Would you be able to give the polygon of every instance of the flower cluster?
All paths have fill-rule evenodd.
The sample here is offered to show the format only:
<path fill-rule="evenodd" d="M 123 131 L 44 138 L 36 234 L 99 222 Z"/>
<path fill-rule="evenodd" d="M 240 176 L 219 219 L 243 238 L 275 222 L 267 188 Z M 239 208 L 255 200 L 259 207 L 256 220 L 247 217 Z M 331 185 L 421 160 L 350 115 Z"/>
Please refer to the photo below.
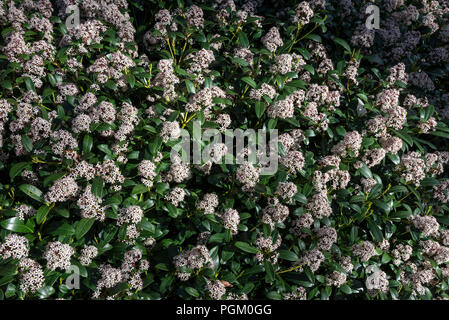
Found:
<path fill-rule="evenodd" d="M 447 87 L 449 55 L 449 1 L 374 1 L 381 14 L 370 29 L 367 1 L 307 0 L 273 2 L 218 0 L 163 2 L 124 0 L 8 0 L 0 3 L 0 244 L 1 296 L 17 299 L 165 299 L 449 299 L 447 280 L 449 273 L 449 185 L 447 140 L 449 136 L 449 93 Z M 73 267 L 78 268 L 83 279 L 80 290 L 68 290 L 63 284 Z M 246 133 L 267 132 L 268 145 L 259 134 L 254 142 Z M 244 146 L 234 145 L 237 133 L 244 133 Z M 76 20 L 69 12 L 75 6 Z M 268 164 L 276 168 L 267 174 Z M 249 146 L 257 141 L 257 150 Z"/>

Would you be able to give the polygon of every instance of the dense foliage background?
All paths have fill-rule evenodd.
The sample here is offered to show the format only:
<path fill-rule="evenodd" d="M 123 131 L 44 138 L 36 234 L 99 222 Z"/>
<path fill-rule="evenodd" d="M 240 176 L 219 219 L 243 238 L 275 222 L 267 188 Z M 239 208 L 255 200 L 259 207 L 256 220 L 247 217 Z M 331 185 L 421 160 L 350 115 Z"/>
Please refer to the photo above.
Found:
<path fill-rule="evenodd" d="M 448 165 L 449 110 L 449 1 L 364 0 L 261 1 L 39 0 L 5 0 L 0 2 L 0 299 L 447 299 L 449 267 Z M 279 170 L 273 175 L 260 175 L 260 167 L 247 162 L 240 165 L 209 163 L 187 165 L 170 159 L 171 147 L 178 142 L 181 127 L 191 132 L 195 119 L 205 128 L 279 129 Z M 370 3 L 379 7 L 380 29 L 366 29 Z M 75 29 L 66 24 L 70 5 L 78 6 L 80 20 Z M 80 289 L 70 287 L 70 280 L 74 270 L 80 273 Z M 221 157 L 223 149 L 216 148 L 213 156 Z"/>

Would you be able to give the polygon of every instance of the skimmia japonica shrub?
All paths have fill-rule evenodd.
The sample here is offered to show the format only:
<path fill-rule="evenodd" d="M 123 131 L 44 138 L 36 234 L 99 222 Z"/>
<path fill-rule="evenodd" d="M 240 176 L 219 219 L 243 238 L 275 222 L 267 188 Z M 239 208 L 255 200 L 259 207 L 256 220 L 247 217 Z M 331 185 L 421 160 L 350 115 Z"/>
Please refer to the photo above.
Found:
<path fill-rule="evenodd" d="M 5 0 L 0 3 L 0 299 L 446 299 L 449 282 L 448 149 L 449 127 L 449 1 L 434 1 L 380 0 L 371 2 L 352 0 L 267 1 L 43 0 Z M 252 149 L 244 135 L 249 132 L 277 134 L 256 137 L 257 142 L 268 140 L 261 148 Z M 275 170 L 267 171 L 266 154 Z M 182 140 L 192 147 L 187 150 L 179 148 Z M 235 142 L 243 131 L 243 146 Z"/>

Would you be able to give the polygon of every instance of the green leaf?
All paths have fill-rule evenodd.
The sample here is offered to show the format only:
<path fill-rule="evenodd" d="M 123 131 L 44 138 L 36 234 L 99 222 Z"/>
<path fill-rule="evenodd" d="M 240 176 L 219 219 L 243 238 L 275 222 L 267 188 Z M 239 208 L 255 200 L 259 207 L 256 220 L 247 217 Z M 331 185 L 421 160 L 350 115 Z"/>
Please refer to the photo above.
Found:
<path fill-rule="evenodd" d="M 431 131 L 433 132 L 429 132 L 429 134 L 440 137 L 447 138 L 449 139 L 449 133 L 444 132 L 440 131 Z"/>
<path fill-rule="evenodd" d="M 372 220 L 368 220 L 368 227 L 371 234 L 376 241 L 379 242 L 383 241 L 383 235 L 381 230 L 377 224 L 375 224 Z"/>
<path fill-rule="evenodd" d="M 155 268 L 159 270 L 168 271 L 169 271 L 169 266 L 168 268 L 167 264 L 161 263 L 157 263 L 159 264 L 155 265 Z"/>
<path fill-rule="evenodd" d="M 1 278 L 0 279 L 0 286 L 2 286 L 11 282 L 15 280 L 15 277 L 13 276 L 5 276 Z"/>
<path fill-rule="evenodd" d="M 196 298 L 197 298 L 201 295 L 199 293 L 195 288 L 191 287 L 186 287 L 185 290 L 188 294 Z"/>
<path fill-rule="evenodd" d="M 43 187 L 45 188 L 49 186 L 52 182 L 61 178 L 67 174 L 64 172 L 57 172 L 59 173 L 54 173 L 46 177 L 45 178 L 43 181 Z"/>
<path fill-rule="evenodd" d="M 26 77 L 25 76 L 24 80 L 26 87 L 27 90 L 30 91 L 36 92 L 35 89 L 34 82 L 30 79 L 32 78 Z"/>
<path fill-rule="evenodd" d="M 137 194 L 146 193 L 148 191 L 148 187 L 146 187 L 146 186 L 142 184 L 139 184 L 134 186 L 131 192 L 132 195 Z"/>
<path fill-rule="evenodd" d="M 207 88 L 211 88 L 213 86 L 213 82 L 211 78 L 209 77 L 205 77 L 204 83 L 204 87 Z"/>
<path fill-rule="evenodd" d="M 32 233 L 35 231 L 31 227 L 25 224 L 23 220 L 21 220 L 17 217 L 13 217 L 2 221 L 0 224 L 4 229 L 20 233 Z"/>
<path fill-rule="evenodd" d="M 186 79 L 185 81 L 187 89 L 187 91 L 191 94 L 195 94 L 196 90 L 194 85 L 190 80 Z"/>
<path fill-rule="evenodd" d="M 233 251 L 229 251 L 225 249 L 223 249 L 222 252 L 222 261 L 226 261 L 230 259 L 234 256 L 235 252 Z"/>
<path fill-rule="evenodd" d="M 406 133 L 393 130 L 392 130 L 395 134 L 396 135 L 408 144 L 408 145 L 413 146 L 413 139 L 409 136 L 411 135 L 406 134 Z M 449 133 L 447 137 L 449 138 Z M 434 133 L 433 131 L 432 133 Z"/>
<path fill-rule="evenodd" d="M 256 101 L 255 108 L 255 112 L 257 117 L 260 118 L 263 114 L 265 112 L 266 106 L 265 108 L 265 103 L 258 101 L 257 103 Z"/>
<path fill-rule="evenodd" d="M 133 74 L 132 73 L 128 73 L 127 75 L 126 73 L 126 78 L 131 88 L 134 88 L 136 80 Z"/>
<path fill-rule="evenodd" d="M 83 139 L 83 147 L 82 149 L 85 154 L 90 152 L 93 146 L 93 138 L 88 134 L 86 134 Z"/>
<path fill-rule="evenodd" d="M 77 223 L 75 230 L 75 237 L 78 239 L 80 239 L 90 230 L 93 225 L 95 221 L 95 219 L 91 218 L 90 219 L 84 218 Z"/>
<path fill-rule="evenodd" d="M 161 140 L 160 136 L 158 136 L 154 139 L 155 140 L 151 142 L 149 146 L 151 154 L 156 155 L 159 150 L 160 147 L 162 143 L 162 138 Z"/>
<path fill-rule="evenodd" d="M 7 27 L 9 28 L 5 28 L 1 31 L 1 35 L 4 36 L 7 34 L 15 31 L 15 28 L 11 27 Z"/>
<path fill-rule="evenodd" d="M 129 284 L 126 282 L 121 282 L 114 287 L 108 290 L 108 295 L 113 295 L 118 294 L 125 291 L 125 290 L 129 289 Z"/>
<path fill-rule="evenodd" d="M 245 77 L 241 78 L 241 80 L 249 85 L 253 88 L 256 88 L 257 86 L 256 82 L 252 79 L 248 77 Z"/>
<path fill-rule="evenodd" d="M 407 218 L 412 215 L 412 212 L 410 211 L 400 211 L 395 213 L 390 217 L 402 219 Z"/>
<path fill-rule="evenodd" d="M 312 34 L 308 35 L 304 38 L 306 39 L 310 39 L 320 43 L 322 42 L 322 40 L 320 36 L 315 34 Z"/>
<path fill-rule="evenodd" d="M 104 182 L 102 178 L 100 177 L 95 177 L 92 184 L 91 191 L 93 195 L 99 197 L 100 199 L 103 195 Z"/>
<path fill-rule="evenodd" d="M 398 165 L 400 162 L 400 157 L 396 154 L 392 155 L 394 154 L 387 154 L 388 158 L 396 165 Z"/>
<path fill-rule="evenodd" d="M 148 131 L 152 133 L 157 133 L 157 131 L 154 127 L 149 125 L 145 125 L 143 128 L 143 129 Z"/>
<path fill-rule="evenodd" d="M 392 260 L 391 256 L 386 253 L 385 252 L 382 256 L 381 260 L 383 264 L 385 264 L 391 261 Z"/>
<path fill-rule="evenodd" d="M 330 286 L 326 286 L 326 287 L 321 289 L 321 300 L 329 300 L 329 297 L 332 292 L 332 290 Z"/>
<path fill-rule="evenodd" d="M 269 262 L 268 261 L 264 261 L 264 265 L 266 273 L 266 275 L 265 279 L 267 283 L 272 283 L 275 279 L 275 273 L 273 265 Z"/>
<path fill-rule="evenodd" d="M 43 198 L 42 197 L 42 191 L 40 190 L 36 187 L 32 185 L 28 184 L 23 184 L 19 186 L 19 189 L 30 197 L 40 202 L 44 202 Z"/>
<path fill-rule="evenodd" d="M 295 200 L 301 203 L 305 204 L 307 203 L 307 199 L 304 194 L 300 193 L 296 193 L 294 197 L 292 198 Z"/>
<path fill-rule="evenodd" d="M 349 235 L 349 239 L 351 240 L 351 243 L 355 243 L 357 241 L 358 237 L 358 231 L 357 227 L 353 226 L 352 225 L 351 232 Z"/>
<path fill-rule="evenodd" d="M 334 130 L 336 131 L 338 135 L 343 136 L 346 134 L 346 131 L 344 127 L 343 126 L 339 126 Z"/>
<path fill-rule="evenodd" d="M 245 252 L 254 254 L 260 251 L 256 248 L 252 246 L 245 242 L 237 241 L 235 244 L 235 246 Z"/>
<path fill-rule="evenodd" d="M 169 288 L 173 282 L 174 280 L 174 276 L 172 275 L 166 275 L 162 280 L 159 289 L 161 293 L 161 294 L 165 294 L 165 293 Z"/>
<path fill-rule="evenodd" d="M 305 129 L 304 135 L 307 137 L 314 137 L 316 136 L 315 132 L 311 129 L 307 129 L 306 131 Z"/>
<path fill-rule="evenodd" d="M 75 229 L 70 225 L 66 223 L 64 223 L 55 230 L 52 233 L 52 234 L 64 236 L 71 236 L 75 233 Z"/>
<path fill-rule="evenodd" d="M 282 300 L 282 298 L 281 294 L 275 291 L 272 291 L 267 293 L 267 298 L 273 300 Z"/>
<path fill-rule="evenodd" d="M 219 98 L 216 97 L 212 98 L 213 103 L 215 104 L 219 104 L 232 105 L 232 101 L 228 99 L 224 98 Z"/>
<path fill-rule="evenodd" d="M 393 201 L 391 200 L 387 202 L 378 199 L 374 201 L 374 204 L 378 207 L 382 209 L 386 212 L 390 212 L 393 206 Z"/>
<path fill-rule="evenodd" d="M 310 58 L 310 54 L 308 50 L 304 48 L 299 48 L 297 49 L 306 60 L 309 60 Z"/>
<path fill-rule="evenodd" d="M 170 187 L 168 183 L 159 183 L 155 185 L 157 186 L 156 187 L 155 189 L 157 193 L 163 195 L 165 191 L 169 189 Z"/>
<path fill-rule="evenodd" d="M 352 293 L 352 289 L 346 284 L 343 284 L 340 288 L 341 291 L 346 294 L 350 294 Z"/>
<path fill-rule="evenodd" d="M 346 51 L 350 53 L 351 51 L 349 44 L 344 40 L 340 38 L 334 38 L 333 41 L 343 47 Z"/>
<path fill-rule="evenodd" d="M 112 153 L 110 149 L 109 150 L 109 146 L 105 144 L 100 144 L 102 145 L 98 145 L 97 147 L 99 150 L 112 157 Z"/>
<path fill-rule="evenodd" d="M 36 213 L 36 222 L 39 224 L 41 224 L 45 219 L 51 208 L 50 206 L 44 205 L 40 207 Z"/>
<path fill-rule="evenodd" d="M 285 260 L 294 261 L 294 262 L 299 260 L 298 256 L 293 252 L 286 250 L 280 250 L 279 252 L 279 256 L 280 258 Z"/>
<path fill-rule="evenodd" d="M 361 168 L 359 169 L 361 174 L 366 178 L 368 179 L 373 177 L 372 174 L 371 170 L 368 167 L 365 163 L 363 163 Z"/>
<path fill-rule="evenodd" d="M 11 262 L 9 263 L 4 265 L 0 265 L 0 275 L 3 276 L 9 276 L 17 274 L 17 263 L 13 262 Z"/>
<path fill-rule="evenodd" d="M 26 150 L 26 151 L 31 152 L 33 149 L 33 145 L 32 140 L 25 134 L 21 136 L 21 140 L 22 144 Z"/>
<path fill-rule="evenodd" d="M 246 33 L 242 32 L 239 32 L 238 34 L 238 38 L 240 46 L 244 48 L 248 48 L 249 46 L 249 41 L 247 36 Z"/>
<path fill-rule="evenodd" d="M 55 87 L 57 84 L 57 83 L 56 79 L 54 75 L 49 73 L 48 76 L 49 81 L 51 85 L 51 86 Z"/>
<path fill-rule="evenodd" d="M 247 61 L 241 58 L 235 57 L 233 57 L 231 58 L 233 62 L 238 64 L 244 67 L 246 67 L 250 65 Z"/>
<path fill-rule="evenodd" d="M 171 203 L 167 203 L 166 206 L 168 210 L 169 214 L 170 217 L 175 218 L 178 216 L 178 209 Z"/>
<path fill-rule="evenodd" d="M 12 85 L 11 81 L 7 80 L 1 82 L 2 87 L 6 89 L 7 90 L 12 90 Z"/>
<path fill-rule="evenodd" d="M 449 217 L 445 216 L 447 217 L 436 217 L 437 221 L 442 224 L 447 225 L 449 225 Z"/>
<path fill-rule="evenodd" d="M 405 186 L 399 185 L 398 186 L 394 186 L 390 188 L 389 192 L 396 193 L 407 193 L 408 191 L 408 190 Z"/>
<path fill-rule="evenodd" d="M 277 123 L 277 119 L 269 119 L 268 123 L 267 124 L 267 129 L 274 129 L 276 127 Z"/>
<path fill-rule="evenodd" d="M 426 177 L 428 178 L 424 178 L 420 183 L 421 186 L 428 186 L 426 187 L 434 186 L 438 185 L 440 183 L 437 179 L 430 177 Z"/>
<path fill-rule="evenodd" d="M 21 173 L 29 163 L 27 162 L 21 162 L 14 164 L 10 169 L 9 174 L 12 181 L 17 175 L 21 174 Z"/>
<path fill-rule="evenodd" d="M 248 294 L 250 292 L 254 289 L 255 285 L 253 282 L 249 282 L 247 283 L 246 283 L 242 290 L 242 293 Z"/>
<path fill-rule="evenodd" d="M 297 79 L 295 80 L 293 80 L 287 83 L 289 84 L 287 85 L 303 89 L 306 89 L 307 88 L 307 84 L 303 80 Z"/>
<path fill-rule="evenodd" d="M 427 122 L 432 115 L 434 114 L 435 110 L 434 106 L 430 105 L 429 106 L 425 108 L 424 122 L 425 121 Z"/>
<path fill-rule="evenodd" d="M 40 288 L 37 292 L 37 293 L 40 299 L 45 299 L 49 297 L 53 294 L 55 293 L 55 291 L 53 287 L 49 286 L 47 286 Z"/>
<path fill-rule="evenodd" d="M 213 234 L 209 239 L 208 242 L 211 243 L 220 243 L 224 241 L 225 235 L 224 233 L 215 233 L 217 234 Z"/>

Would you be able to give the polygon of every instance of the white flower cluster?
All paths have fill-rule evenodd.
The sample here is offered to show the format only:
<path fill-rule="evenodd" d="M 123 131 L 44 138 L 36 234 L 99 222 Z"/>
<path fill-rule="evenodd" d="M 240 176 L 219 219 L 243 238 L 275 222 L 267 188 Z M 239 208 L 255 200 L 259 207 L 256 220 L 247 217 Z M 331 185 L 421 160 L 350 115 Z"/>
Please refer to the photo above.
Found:
<path fill-rule="evenodd" d="M 28 245 L 28 239 L 22 236 L 15 234 L 10 234 L 6 236 L 4 242 L 0 246 L 0 256 L 4 259 L 12 258 L 15 259 L 19 259 L 27 257 L 29 252 Z"/>
<path fill-rule="evenodd" d="M 89 266 L 92 261 L 98 254 L 98 250 L 95 246 L 89 245 L 90 246 L 85 246 L 81 251 L 81 253 L 79 259 L 80 263 L 84 266 Z"/>
<path fill-rule="evenodd" d="M 214 266 L 213 262 L 210 256 L 209 250 L 204 245 L 200 245 L 189 250 L 183 251 L 179 254 L 173 258 L 173 262 L 177 270 L 176 276 L 182 281 L 187 281 L 191 276 L 190 270 L 198 270 L 202 268 L 207 266 L 212 267 Z"/>
<path fill-rule="evenodd" d="M 25 293 L 29 292 L 34 293 L 38 290 L 44 286 L 45 279 L 43 270 L 41 266 L 35 261 L 29 258 L 24 258 L 19 261 L 18 269 L 20 278 L 20 289 Z"/>
<path fill-rule="evenodd" d="M 44 253 L 43 258 L 47 260 L 47 268 L 54 270 L 58 268 L 62 270 L 68 270 L 71 265 L 71 258 L 74 253 L 74 248 L 67 244 L 64 244 L 58 241 L 54 242 L 47 243 L 46 249 Z"/>
<path fill-rule="evenodd" d="M 204 210 L 204 214 L 213 214 L 215 213 L 215 209 L 217 208 L 219 204 L 219 200 L 217 195 L 213 193 L 208 193 L 204 195 L 202 200 L 197 204 L 197 208 L 201 210 Z"/>
<path fill-rule="evenodd" d="M 220 215 L 220 216 L 223 221 L 224 227 L 229 230 L 231 230 L 232 234 L 237 234 L 238 230 L 238 226 L 240 222 L 240 216 L 237 210 L 231 208 L 229 209 L 228 209 Z"/>

